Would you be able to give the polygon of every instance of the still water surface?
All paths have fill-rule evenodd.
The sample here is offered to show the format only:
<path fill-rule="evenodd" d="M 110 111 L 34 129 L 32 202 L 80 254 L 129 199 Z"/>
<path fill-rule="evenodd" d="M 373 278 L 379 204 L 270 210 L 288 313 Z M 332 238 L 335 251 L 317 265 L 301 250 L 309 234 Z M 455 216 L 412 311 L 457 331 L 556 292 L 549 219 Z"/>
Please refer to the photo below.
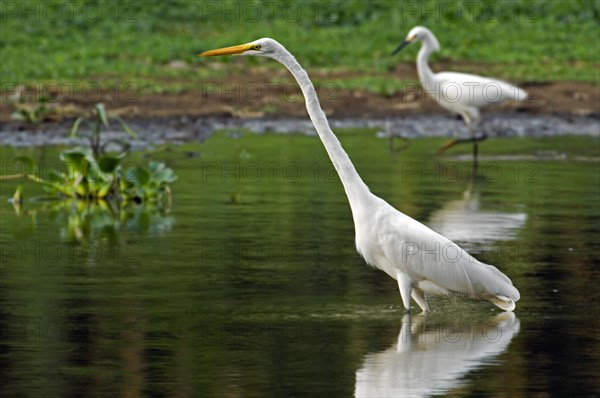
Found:
<path fill-rule="evenodd" d="M 98 207 L 79 214 L 71 204 L 26 203 L 18 216 L 8 201 L 17 183 L 1 184 L 0 365 L 2 372 L 1 396 L 310 396 L 420 397 L 432 395 L 502 397 L 591 396 L 599 394 L 598 271 L 600 253 L 598 140 L 584 137 L 491 140 L 482 144 L 483 163 L 474 179 L 467 158 L 432 156 L 439 139 L 414 140 L 403 152 L 390 154 L 388 144 L 369 131 L 346 131 L 339 137 L 371 190 L 407 214 L 448 235 L 481 260 L 496 264 L 522 292 L 515 314 L 502 313 L 485 301 L 430 299 L 431 314 L 404 316 L 395 280 L 365 265 L 354 249 L 352 219 L 344 192 L 317 137 L 218 133 L 206 142 L 154 153 L 149 157 L 167 162 L 180 176 L 173 186 L 173 209 L 167 216 L 158 209 L 132 208 L 115 216 Z M 25 153 L 48 165 L 59 151 L 55 147 L 22 151 L 2 147 L 3 160 Z M 41 194 L 36 187 L 25 183 L 25 196 Z"/>

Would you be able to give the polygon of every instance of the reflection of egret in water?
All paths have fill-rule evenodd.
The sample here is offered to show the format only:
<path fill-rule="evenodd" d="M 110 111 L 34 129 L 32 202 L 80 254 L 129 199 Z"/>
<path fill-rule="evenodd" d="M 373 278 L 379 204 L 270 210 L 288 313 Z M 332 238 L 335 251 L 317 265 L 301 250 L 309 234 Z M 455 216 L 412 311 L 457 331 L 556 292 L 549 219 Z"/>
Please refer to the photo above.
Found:
<path fill-rule="evenodd" d="M 442 208 L 435 211 L 431 216 L 427 224 L 430 228 L 453 241 L 474 242 L 502 241 L 514 239 L 517 231 L 524 225 L 527 219 L 526 213 L 520 212 L 504 212 L 481 209 L 481 202 L 480 193 L 475 190 L 472 180 L 463 194 L 463 199 L 446 202 Z"/>
<path fill-rule="evenodd" d="M 393 131 L 392 124 L 389 120 L 384 122 L 383 131 L 379 131 L 377 134 L 377 138 L 387 138 L 388 142 L 388 149 L 391 155 L 398 155 L 405 150 L 410 146 L 410 141 L 408 137 L 397 131 Z M 394 141 L 398 140 L 397 145 Z"/>
<path fill-rule="evenodd" d="M 385 351 L 367 355 L 361 369 L 356 372 L 355 397 L 424 397 L 444 393 L 467 383 L 460 378 L 469 372 L 490 363 L 493 358 L 504 352 L 512 339 L 519 332 L 519 321 L 513 313 L 504 312 L 484 323 L 473 323 L 434 325 L 426 328 L 425 315 L 416 316 L 412 324 L 409 314 L 404 316 L 397 343 Z"/>

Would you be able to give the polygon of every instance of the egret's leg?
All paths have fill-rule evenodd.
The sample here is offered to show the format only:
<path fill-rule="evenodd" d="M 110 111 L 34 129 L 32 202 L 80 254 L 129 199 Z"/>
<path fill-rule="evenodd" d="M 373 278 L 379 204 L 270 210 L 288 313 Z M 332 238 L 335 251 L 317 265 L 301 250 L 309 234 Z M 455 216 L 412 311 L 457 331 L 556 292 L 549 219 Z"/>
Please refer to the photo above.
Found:
<path fill-rule="evenodd" d="M 487 139 L 488 138 L 487 134 L 484 132 L 480 134 L 475 136 L 474 134 L 473 138 L 474 148 L 473 147 L 474 166 L 476 167 L 478 163 L 478 143 Z"/>
<path fill-rule="evenodd" d="M 486 134 L 482 134 L 476 137 L 462 138 L 454 139 L 448 142 L 441 147 L 437 150 L 437 154 L 441 154 L 442 153 L 446 150 L 458 144 L 467 143 L 474 143 L 476 146 L 478 142 L 487 139 L 487 135 Z"/>
<path fill-rule="evenodd" d="M 438 155 L 443 153 L 444 152 L 448 149 L 454 146 L 461 141 L 458 139 L 454 139 L 447 142 L 439 148 L 438 149 L 436 152 Z"/>
<path fill-rule="evenodd" d="M 471 138 L 473 141 L 473 159 L 474 167 L 477 167 L 478 163 L 478 142 L 475 131 L 475 127 L 473 121 L 469 118 L 465 118 L 465 121 L 467 124 Z"/>
<path fill-rule="evenodd" d="M 430 310 L 427 303 L 424 292 L 422 290 L 418 289 L 413 289 L 412 292 L 412 297 L 422 310 L 424 312 L 429 312 Z"/>
<path fill-rule="evenodd" d="M 475 137 L 474 136 L 473 121 L 471 117 L 466 113 L 462 113 L 461 116 L 466 124 L 468 128 L 469 134 L 470 134 L 468 138 L 459 138 L 450 140 L 437 150 L 437 154 L 440 154 L 457 144 L 468 142 L 474 142 Z"/>
<path fill-rule="evenodd" d="M 401 272 L 397 272 L 396 275 L 399 288 L 405 310 L 407 313 L 410 312 L 410 302 L 412 287 L 412 282 L 409 276 Z"/>

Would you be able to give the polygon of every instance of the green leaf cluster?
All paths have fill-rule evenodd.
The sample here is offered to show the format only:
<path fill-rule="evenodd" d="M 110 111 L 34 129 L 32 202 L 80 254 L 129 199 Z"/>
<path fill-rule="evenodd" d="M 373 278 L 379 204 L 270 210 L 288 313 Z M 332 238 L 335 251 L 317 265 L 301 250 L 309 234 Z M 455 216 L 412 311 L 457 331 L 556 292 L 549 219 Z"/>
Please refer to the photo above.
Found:
<path fill-rule="evenodd" d="M 109 119 L 117 119 L 130 138 L 137 138 L 137 134 L 131 130 L 120 117 L 109 115 L 102 103 L 95 106 L 92 118 L 82 117 L 75 120 L 70 132 L 71 138 L 81 134 L 80 127 L 85 124 L 90 125 L 89 147 L 76 147 L 65 150 L 60 153 L 63 168 L 46 172 L 42 177 L 33 172 L 14 175 L 0 176 L 0 181 L 25 177 L 30 180 L 44 185 L 46 190 L 55 197 L 85 200 L 104 200 L 122 203 L 132 202 L 137 203 L 166 200 L 170 208 L 170 185 L 178 178 L 173 171 L 163 163 L 152 161 L 145 167 L 129 162 L 125 163 L 129 147 L 128 142 L 117 140 L 101 141 L 102 127 L 109 127 Z M 27 170 L 35 170 L 36 164 L 34 160 L 28 157 L 21 156 L 13 160 L 24 165 Z M 105 150 L 108 143 L 116 143 L 121 145 L 122 152 L 117 155 L 107 154 Z M 17 196 L 20 202 L 21 192 Z"/>

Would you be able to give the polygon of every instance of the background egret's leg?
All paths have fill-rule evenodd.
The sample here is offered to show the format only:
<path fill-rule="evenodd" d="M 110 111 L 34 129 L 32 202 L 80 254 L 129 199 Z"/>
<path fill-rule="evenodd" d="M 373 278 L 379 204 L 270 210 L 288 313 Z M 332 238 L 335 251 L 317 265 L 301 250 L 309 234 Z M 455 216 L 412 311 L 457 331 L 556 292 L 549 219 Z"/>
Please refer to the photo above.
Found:
<path fill-rule="evenodd" d="M 466 138 L 461 138 L 453 139 L 447 142 L 443 145 L 437 150 L 437 154 L 441 154 L 446 150 L 460 143 L 473 142 L 477 145 L 475 140 L 474 131 L 472 127 L 473 121 L 470 116 L 466 113 L 461 113 L 460 115 L 464 121 L 467 125 L 470 137 Z"/>
<path fill-rule="evenodd" d="M 466 117 L 464 117 L 464 119 L 467 124 L 469 131 L 469 133 L 473 141 L 473 160 L 475 167 L 478 163 L 478 140 L 475 133 L 474 123 L 473 122 L 470 118 Z"/>
<path fill-rule="evenodd" d="M 436 153 L 439 154 L 443 153 L 446 150 L 454 146 L 461 141 L 458 139 L 454 139 L 447 142 L 438 149 Z"/>
<path fill-rule="evenodd" d="M 405 274 L 401 272 L 397 272 L 397 279 L 400 292 L 405 310 L 408 312 L 410 311 L 410 302 L 412 287 L 412 282 L 410 278 Z"/>
<path fill-rule="evenodd" d="M 476 146 L 478 142 L 487 139 L 487 135 L 486 134 L 482 134 L 482 135 L 476 137 L 462 138 L 454 139 L 446 143 L 441 147 L 437 150 L 437 154 L 441 154 L 442 153 L 446 150 L 458 144 L 467 143 L 474 143 Z"/>

